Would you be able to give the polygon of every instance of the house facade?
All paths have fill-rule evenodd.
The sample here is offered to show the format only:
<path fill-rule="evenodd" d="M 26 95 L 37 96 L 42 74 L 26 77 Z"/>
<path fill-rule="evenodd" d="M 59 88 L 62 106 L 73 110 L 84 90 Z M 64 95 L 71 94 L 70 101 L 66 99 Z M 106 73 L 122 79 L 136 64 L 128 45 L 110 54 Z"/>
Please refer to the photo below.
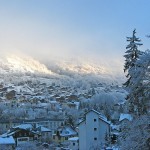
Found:
<path fill-rule="evenodd" d="M 106 140 L 106 136 L 108 139 L 110 136 L 110 124 L 105 117 L 104 117 L 98 112 L 94 110 L 92 110 L 85 114 L 85 120 L 81 121 L 79 125 L 79 149 L 82 150 L 89 150 L 93 149 L 97 147 L 103 147 L 105 145 L 107 138 Z"/>
<path fill-rule="evenodd" d="M 69 148 L 72 150 L 79 150 L 79 138 L 77 137 L 73 137 L 68 139 L 69 143 Z"/>
<path fill-rule="evenodd" d="M 23 144 L 30 141 L 38 140 L 40 137 L 41 136 L 39 132 L 33 130 L 33 126 L 30 124 L 22 124 L 20 125 L 9 129 L 5 134 L 1 135 L 4 139 L 4 137 L 12 136 L 14 138 L 15 142 L 15 143 L 17 146 L 21 144 Z"/>
<path fill-rule="evenodd" d="M 15 145 L 17 146 L 23 144 L 27 142 L 34 141 L 44 141 L 45 139 L 49 139 L 49 142 L 51 137 L 52 137 L 51 130 L 49 130 L 49 129 L 37 124 L 22 124 L 20 125 L 19 125 L 15 127 L 9 129 L 5 134 L 1 135 L 1 137 L 6 138 L 12 136 L 15 141 Z"/>

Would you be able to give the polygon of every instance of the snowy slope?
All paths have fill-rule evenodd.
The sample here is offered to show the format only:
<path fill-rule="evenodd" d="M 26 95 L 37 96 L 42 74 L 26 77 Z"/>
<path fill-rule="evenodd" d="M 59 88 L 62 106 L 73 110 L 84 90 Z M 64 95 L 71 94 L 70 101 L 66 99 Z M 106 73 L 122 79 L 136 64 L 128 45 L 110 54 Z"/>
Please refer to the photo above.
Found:
<path fill-rule="evenodd" d="M 0 72 L 1 74 L 6 73 L 18 73 L 16 72 L 24 73 L 28 72 L 33 73 L 38 73 L 51 74 L 53 73 L 49 70 L 47 68 L 44 64 L 42 64 L 36 60 L 35 60 L 32 58 L 28 56 L 22 56 L 12 55 L 8 55 L 6 56 L 2 56 L 4 57 L 0 58 Z"/>
<path fill-rule="evenodd" d="M 62 75 L 73 78 L 78 78 L 83 77 L 86 81 L 86 78 L 93 78 L 93 80 L 98 80 L 102 82 L 116 82 L 120 83 L 124 82 L 124 77 L 123 70 L 120 64 L 114 63 L 114 65 L 113 67 L 111 63 L 104 64 L 106 63 L 98 63 L 94 61 L 85 60 L 81 59 L 82 60 L 71 60 L 73 59 L 65 60 L 62 59 L 58 60 L 59 59 L 55 60 L 45 63 L 48 68 L 53 72 L 57 74 Z"/>
<path fill-rule="evenodd" d="M 32 78 L 36 75 L 40 75 L 40 80 L 44 80 L 44 82 L 56 82 L 56 80 L 58 84 L 62 84 L 62 83 L 80 87 L 82 85 L 80 84 L 87 86 L 88 83 L 93 84 L 97 84 L 98 82 L 103 83 L 121 83 L 123 80 L 123 76 L 120 71 L 116 71 L 114 70 L 115 66 L 112 70 L 110 67 L 92 62 L 93 61 L 83 61 L 85 60 L 80 61 L 72 60 L 73 59 L 67 60 L 60 59 L 48 61 L 47 63 L 33 59 L 32 57 L 24 55 L 14 55 L 10 54 L 2 57 L 0 57 L 0 75 L 3 79 L 3 74 L 7 74 L 7 76 L 5 76 L 5 80 L 7 78 L 13 77 L 13 81 L 14 80 L 18 80 L 18 78 L 15 74 L 19 74 L 19 80 L 25 80 L 25 75 L 32 76 Z"/>

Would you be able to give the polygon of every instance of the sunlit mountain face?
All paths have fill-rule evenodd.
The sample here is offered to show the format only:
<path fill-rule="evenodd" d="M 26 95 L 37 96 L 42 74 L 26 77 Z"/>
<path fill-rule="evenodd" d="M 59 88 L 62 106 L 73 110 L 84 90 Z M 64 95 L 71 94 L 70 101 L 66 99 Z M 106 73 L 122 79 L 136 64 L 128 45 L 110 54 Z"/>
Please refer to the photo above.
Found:
<path fill-rule="evenodd" d="M 86 59 L 82 58 L 78 59 L 74 58 L 70 58 L 68 59 L 56 59 L 50 60 L 45 63 L 48 68 L 53 72 L 60 75 L 75 76 L 79 75 L 82 76 L 89 76 L 99 78 L 102 80 L 106 80 L 108 79 L 109 81 L 112 80 L 120 82 L 124 82 L 123 79 L 124 81 L 123 65 L 121 61 L 110 61 L 112 62 L 106 61 L 98 61 L 100 62 L 90 59 Z"/>
<path fill-rule="evenodd" d="M 36 60 L 31 57 L 23 55 L 18 56 L 20 55 L 8 54 L 10 55 L 7 55 L 3 56 L 0 60 L 1 70 L 1 74 L 2 72 L 9 73 L 15 73 L 17 72 L 24 73 L 28 72 L 33 73 L 40 73 L 47 74 L 51 74 L 53 73 L 49 70 L 47 68 L 45 65 Z"/>
<path fill-rule="evenodd" d="M 25 73 L 36 74 L 51 76 L 59 78 L 63 78 L 65 80 L 78 80 L 79 78 L 83 80 L 90 80 L 90 82 L 95 82 L 99 81 L 106 82 L 104 81 L 112 82 L 110 81 L 122 82 L 123 80 L 122 66 L 118 63 L 98 63 L 93 61 L 93 60 L 78 59 L 63 59 L 59 58 L 56 59 L 52 58 L 48 60 L 40 60 L 40 61 L 30 56 L 23 55 L 23 54 L 19 55 L 15 54 L 8 54 L 0 57 L 0 74 L 22 73 L 25 74 Z"/>

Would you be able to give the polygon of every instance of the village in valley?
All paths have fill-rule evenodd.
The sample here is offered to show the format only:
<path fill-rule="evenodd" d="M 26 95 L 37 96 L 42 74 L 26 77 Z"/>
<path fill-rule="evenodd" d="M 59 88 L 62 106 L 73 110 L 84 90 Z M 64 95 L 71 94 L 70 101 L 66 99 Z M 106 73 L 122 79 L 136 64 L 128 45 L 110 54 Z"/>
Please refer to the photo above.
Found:
<path fill-rule="evenodd" d="M 150 1 L 141 1 L 137 2 L 128 0 L 124 1 L 76 0 L 72 1 L 68 0 L 42 0 L 6 0 L 0 2 L 0 150 L 150 150 L 150 49 L 150 40 L 149 25 L 150 27 L 149 11 Z"/>
<path fill-rule="evenodd" d="M 84 72 L 82 68 L 78 66 L 79 70 L 76 72 L 69 72 L 69 70 L 60 70 L 50 74 L 41 73 L 36 70 L 31 71 L 29 67 L 25 67 L 20 63 L 26 61 L 23 60 L 17 63 L 22 65 L 22 71 L 16 71 L 9 63 L 1 61 L 1 66 L 0 101 L 0 150 L 33 150 L 37 149 L 50 150 L 120 150 L 120 147 L 126 149 L 127 145 L 132 147 L 136 144 L 125 145 L 123 141 L 126 139 L 135 138 L 132 142 L 136 142 L 138 137 L 132 133 L 136 126 L 145 128 L 137 128 L 137 135 L 140 135 L 142 129 L 146 130 L 144 135 L 147 142 L 141 136 L 141 140 L 144 140 L 144 144 L 138 146 L 148 147 L 149 143 L 148 125 L 149 101 L 148 102 L 149 94 L 149 88 L 144 86 L 149 83 L 149 76 L 147 68 L 149 65 L 149 58 L 150 54 L 148 50 L 140 54 L 139 64 L 143 61 L 145 61 L 145 74 L 141 71 L 142 74 L 138 80 L 143 81 L 143 89 L 145 96 L 140 96 L 138 97 L 145 100 L 138 104 L 136 100 L 130 102 L 129 97 L 133 100 L 132 96 L 135 97 L 136 90 L 140 93 L 141 89 L 135 89 L 126 84 L 132 81 L 133 85 L 139 84 L 135 81 L 137 72 L 136 71 L 131 81 L 128 78 L 123 87 L 120 83 L 110 79 L 113 76 L 108 76 L 108 74 L 99 74 L 96 76 Z M 134 29 L 132 37 L 129 37 L 127 49 L 130 48 L 134 50 L 134 45 L 139 45 L 136 43 L 132 44 L 132 39 L 136 39 L 139 42 L 135 35 L 136 33 Z M 130 87 L 134 92 L 129 93 L 124 87 Z M 32 66 L 35 64 L 30 63 L 31 68 L 37 68 Z M 88 70 L 90 73 L 90 68 L 95 69 L 88 66 Z M 28 59 L 28 65 L 31 60 Z M 124 56 L 128 58 L 128 54 Z"/>
<path fill-rule="evenodd" d="M 0 121 L 0 150 L 9 149 L 35 149 L 42 148 L 54 150 L 80 150 L 100 148 L 100 149 L 116 147 L 117 145 L 118 136 L 121 131 L 121 127 L 131 121 L 132 121 L 132 116 L 127 113 L 127 105 L 125 100 L 126 92 L 123 88 L 115 83 L 110 84 L 102 82 L 98 82 L 91 78 L 88 79 L 86 84 L 78 81 L 80 85 L 69 86 L 71 81 L 67 85 L 65 81 L 61 82 L 61 80 L 57 78 L 41 76 L 42 74 L 38 75 L 17 73 L 19 75 L 14 75 L 10 78 L 5 77 L 6 82 L 1 82 L 0 89 Z M 7 76 L 12 71 L 4 69 Z M 94 82 L 88 82 L 92 80 Z"/>

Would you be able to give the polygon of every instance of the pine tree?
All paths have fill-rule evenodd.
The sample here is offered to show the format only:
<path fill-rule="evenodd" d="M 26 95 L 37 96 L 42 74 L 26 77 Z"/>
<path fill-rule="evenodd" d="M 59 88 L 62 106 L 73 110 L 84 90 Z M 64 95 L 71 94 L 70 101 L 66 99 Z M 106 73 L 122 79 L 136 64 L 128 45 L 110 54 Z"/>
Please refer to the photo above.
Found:
<path fill-rule="evenodd" d="M 131 99 L 130 95 L 131 91 L 132 93 L 131 88 L 134 84 L 133 80 L 132 79 L 132 73 L 137 70 L 136 62 L 139 58 L 142 53 L 139 49 L 138 51 L 138 47 L 142 45 L 140 42 L 141 42 L 141 40 L 135 36 L 136 32 L 136 30 L 134 30 L 133 33 L 132 37 L 127 37 L 127 42 L 131 42 L 127 45 L 126 49 L 128 50 L 124 53 L 127 53 L 124 55 L 125 59 L 124 72 L 127 72 L 126 78 L 127 76 L 127 80 L 124 84 L 124 86 L 128 89 L 129 95 L 128 94 L 127 98 L 129 101 L 129 106 L 130 106 L 129 110 L 132 112 L 134 112 L 134 103 L 136 102 L 136 98 L 134 96 L 134 98 L 132 97 Z"/>
<path fill-rule="evenodd" d="M 135 116 L 133 121 L 132 122 L 128 122 L 128 124 L 124 126 L 122 126 L 122 131 L 119 137 L 119 139 L 121 147 L 122 150 L 132 149 L 143 150 L 149 150 L 150 144 L 150 133 L 149 135 L 150 127 L 150 121 L 149 123 L 150 118 L 149 111 L 150 113 L 149 107 L 150 109 L 150 50 L 148 50 L 142 54 L 136 62 L 135 64 L 136 68 L 136 70 L 129 70 L 129 74 L 130 73 L 132 77 L 131 80 L 132 86 L 130 84 L 130 91 L 129 95 L 130 99 L 128 100 L 135 100 L 137 101 L 133 101 L 134 107 L 134 114 Z"/>
<path fill-rule="evenodd" d="M 144 45 L 140 43 L 141 41 L 140 39 L 135 36 L 136 30 L 134 30 L 133 33 L 132 37 L 127 37 L 127 41 L 130 42 L 129 45 L 127 45 L 126 49 L 128 50 L 124 53 L 127 53 L 124 55 L 125 59 L 124 72 L 125 72 L 132 68 L 136 69 L 135 64 L 136 61 L 142 53 L 139 49 L 138 51 L 138 46 Z M 127 87 L 128 86 L 130 82 L 131 76 L 128 71 L 127 75 L 127 79 L 128 78 L 127 82 L 123 84 Z"/>
<path fill-rule="evenodd" d="M 139 54 L 137 58 L 132 60 L 134 61 L 124 65 L 126 66 L 125 71 L 128 71 L 128 76 L 127 74 L 128 79 L 128 83 L 126 82 L 128 84 L 125 84 L 128 89 L 129 94 L 128 95 L 128 100 L 129 104 L 132 104 L 133 108 L 133 112 L 134 118 L 132 122 L 128 122 L 128 124 L 124 126 L 122 126 L 122 131 L 119 137 L 120 145 L 122 150 L 130 149 L 145 150 L 149 150 L 150 144 L 150 133 L 149 135 L 150 127 L 150 122 L 149 124 L 150 117 L 149 113 L 150 113 L 150 66 L 150 51 L 148 50 L 144 52 L 140 52 L 138 49 Z M 133 37 L 135 36 L 135 32 L 133 30 Z M 126 59 L 126 63 L 128 60 L 130 59 Z M 137 47 L 141 45 L 140 43 Z M 138 42 L 140 42 L 139 39 Z"/>
<path fill-rule="evenodd" d="M 130 85 L 130 91 L 129 95 L 130 99 L 135 99 L 137 100 L 133 102 L 135 110 L 134 108 L 136 114 L 139 115 L 147 114 L 150 104 L 150 71 L 150 51 L 148 50 L 142 54 L 136 62 L 135 65 L 137 66 L 135 71 L 130 70 L 130 74 L 132 75 L 131 82 L 134 83 L 131 87 Z"/>

